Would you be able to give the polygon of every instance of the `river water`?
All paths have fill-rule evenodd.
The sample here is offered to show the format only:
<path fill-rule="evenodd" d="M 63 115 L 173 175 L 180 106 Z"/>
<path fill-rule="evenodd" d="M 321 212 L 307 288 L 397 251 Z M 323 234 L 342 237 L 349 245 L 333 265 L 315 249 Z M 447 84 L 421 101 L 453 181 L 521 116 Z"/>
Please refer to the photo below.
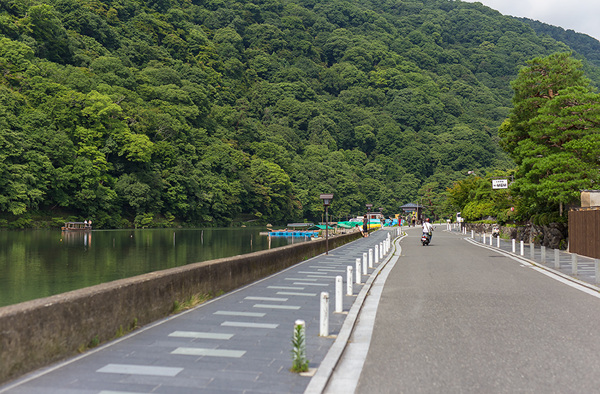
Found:
<path fill-rule="evenodd" d="M 55 230 L 0 231 L 0 306 L 4 306 L 61 293 L 114 280 L 202 261 L 233 256 L 304 241 L 303 238 L 272 237 L 269 243 L 269 237 L 258 234 L 267 229 L 253 228 L 220 229 L 161 229 L 139 230 L 95 230 L 91 232 L 63 232 Z"/>

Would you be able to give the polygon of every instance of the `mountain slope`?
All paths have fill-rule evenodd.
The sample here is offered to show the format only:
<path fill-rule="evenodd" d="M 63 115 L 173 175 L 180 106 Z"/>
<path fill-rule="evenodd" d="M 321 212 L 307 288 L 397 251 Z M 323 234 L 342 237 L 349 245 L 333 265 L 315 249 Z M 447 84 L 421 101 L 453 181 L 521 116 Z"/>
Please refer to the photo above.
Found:
<path fill-rule="evenodd" d="M 510 111 L 512 93 L 509 83 L 527 59 L 570 50 L 565 44 L 535 33 L 529 25 L 478 4 L 441 0 L 408 1 L 290 0 L 241 1 L 125 0 L 33 0 L 26 4 L 18 1 L 0 3 L 0 164 L 0 211 L 5 212 L 5 224 L 18 218 L 26 226 L 32 212 L 68 213 L 93 219 L 98 226 L 197 224 L 220 225 L 242 220 L 282 223 L 303 219 L 319 220 L 323 211 L 318 193 L 331 192 L 336 195 L 330 211 L 336 218 L 362 213 L 366 202 L 395 214 L 408 201 L 431 200 L 433 214 L 445 210 L 442 193 L 448 185 L 470 172 L 512 167 L 512 163 L 498 146 L 497 128 Z"/>

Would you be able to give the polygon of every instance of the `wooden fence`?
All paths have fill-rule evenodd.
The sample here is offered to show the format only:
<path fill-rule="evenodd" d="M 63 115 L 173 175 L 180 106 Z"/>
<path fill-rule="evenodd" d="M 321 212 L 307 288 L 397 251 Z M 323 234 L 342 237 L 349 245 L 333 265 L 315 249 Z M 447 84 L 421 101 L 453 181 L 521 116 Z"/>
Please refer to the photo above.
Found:
<path fill-rule="evenodd" d="M 569 210 L 569 252 L 594 258 L 600 258 L 600 209 L 596 208 L 589 209 L 583 208 Z"/>

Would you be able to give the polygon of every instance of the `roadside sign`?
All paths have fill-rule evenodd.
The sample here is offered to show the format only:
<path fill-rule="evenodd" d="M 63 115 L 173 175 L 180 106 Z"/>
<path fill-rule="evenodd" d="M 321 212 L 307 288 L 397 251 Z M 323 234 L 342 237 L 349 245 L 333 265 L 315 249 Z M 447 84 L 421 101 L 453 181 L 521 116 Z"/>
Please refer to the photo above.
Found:
<path fill-rule="evenodd" d="M 508 183 L 507 179 L 496 179 L 492 180 L 492 188 L 495 189 L 507 189 L 508 187 Z"/>

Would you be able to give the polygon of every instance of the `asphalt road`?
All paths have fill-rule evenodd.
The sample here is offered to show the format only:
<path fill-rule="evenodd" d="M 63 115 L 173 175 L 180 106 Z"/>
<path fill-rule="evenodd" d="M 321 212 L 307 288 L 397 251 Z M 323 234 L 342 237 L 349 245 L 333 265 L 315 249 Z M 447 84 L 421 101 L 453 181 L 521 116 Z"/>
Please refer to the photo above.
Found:
<path fill-rule="evenodd" d="M 435 231 L 431 245 L 425 248 L 419 243 L 420 232 L 418 228 L 408 230 L 408 236 L 402 242 L 402 256 L 391 271 L 385 283 L 378 307 L 370 345 L 356 393 L 575 393 L 600 391 L 600 299 L 539 272 L 527 264 L 467 242 L 464 236 L 443 232 L 440 227 Z"/>

